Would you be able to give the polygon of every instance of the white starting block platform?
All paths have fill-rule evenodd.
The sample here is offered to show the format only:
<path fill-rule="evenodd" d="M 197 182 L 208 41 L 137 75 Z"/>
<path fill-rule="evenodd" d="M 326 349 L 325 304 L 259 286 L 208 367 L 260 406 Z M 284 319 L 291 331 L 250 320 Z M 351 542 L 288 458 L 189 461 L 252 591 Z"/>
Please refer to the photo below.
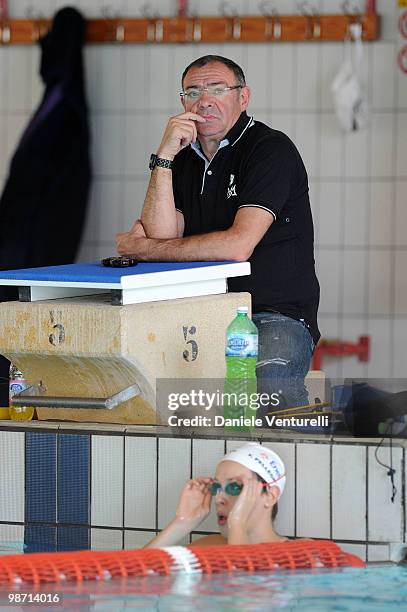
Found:
<path fill-rule="evenodd" d="M 103 266 L 100 262 L 94 262 L 7 271 L 0 271 L 0 285 L 9 285 L 18 286 L 20 301 L 36 301 L 105 293 L 111 292 L 111 304 L 116 305 L 123 305 L 180 298 L 227 293 L 227 277 L 250 275 L 250 264 L 246 262 L 143 262 L 128 268 L 111 268 Z"/>

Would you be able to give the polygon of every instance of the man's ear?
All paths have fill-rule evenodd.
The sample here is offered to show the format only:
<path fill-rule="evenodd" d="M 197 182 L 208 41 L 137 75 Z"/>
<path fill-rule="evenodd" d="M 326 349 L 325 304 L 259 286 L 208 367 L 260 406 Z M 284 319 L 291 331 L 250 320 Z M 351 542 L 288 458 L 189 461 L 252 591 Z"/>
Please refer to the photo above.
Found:
<path fill-rule="evenodd" d="M 248 106 L 250 100 L 251 92 L 250 88 L 248 86 L 244 86 L 240 91 L 240 99 L 241 111 L 245 110 Z"/>

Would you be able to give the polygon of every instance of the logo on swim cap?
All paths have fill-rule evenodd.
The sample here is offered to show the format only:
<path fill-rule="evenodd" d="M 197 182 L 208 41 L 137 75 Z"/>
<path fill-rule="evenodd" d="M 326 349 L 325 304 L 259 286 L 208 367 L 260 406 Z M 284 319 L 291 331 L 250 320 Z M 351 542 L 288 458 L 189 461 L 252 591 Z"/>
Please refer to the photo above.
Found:
<path fill-rule="evenodd" d="M 276 480 L 282 476 L 282 475 L 276 462 L 272 459 L 269 464 L 265 461 L 261 460 L 263 459 L 267 460 L 269 456 L 264 453 L 261 453 L 260 457 L 256 456 L 251 453 L 248 453 L 249 457 L 251 457 L 255 462 L 259 463 L 266 472 L 270 477 L 272 481 Z"/>

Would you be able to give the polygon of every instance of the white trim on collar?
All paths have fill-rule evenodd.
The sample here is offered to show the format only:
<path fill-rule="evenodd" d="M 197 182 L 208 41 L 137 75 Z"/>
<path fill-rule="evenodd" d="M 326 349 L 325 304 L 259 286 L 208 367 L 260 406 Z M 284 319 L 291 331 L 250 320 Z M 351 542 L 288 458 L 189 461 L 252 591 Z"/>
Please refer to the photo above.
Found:
<path fill-rule="evenodd" d="M 234 146 L 243 135 L 247 129 L 253 126 L 255 122 L 252 115 L 252 117 L 250 117 L 249 121 L 238 137 L 231 145 L 232 146 Z"/>

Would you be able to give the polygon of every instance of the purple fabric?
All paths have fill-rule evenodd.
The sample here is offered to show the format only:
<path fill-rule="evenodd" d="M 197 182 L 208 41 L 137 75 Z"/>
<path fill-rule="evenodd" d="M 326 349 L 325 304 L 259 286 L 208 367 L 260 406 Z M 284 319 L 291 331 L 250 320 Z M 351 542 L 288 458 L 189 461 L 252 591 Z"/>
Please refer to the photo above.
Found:
<path fill-rule="evenodd" d="M 50 91 L 49 93 L 38 110 L 34 115 L 27 127 L 21 139 L 22 144 L 36 128 L 49 114 L 58 104 L 63 98 L 63 93 L 61 85 L 55 85 Z"/>

